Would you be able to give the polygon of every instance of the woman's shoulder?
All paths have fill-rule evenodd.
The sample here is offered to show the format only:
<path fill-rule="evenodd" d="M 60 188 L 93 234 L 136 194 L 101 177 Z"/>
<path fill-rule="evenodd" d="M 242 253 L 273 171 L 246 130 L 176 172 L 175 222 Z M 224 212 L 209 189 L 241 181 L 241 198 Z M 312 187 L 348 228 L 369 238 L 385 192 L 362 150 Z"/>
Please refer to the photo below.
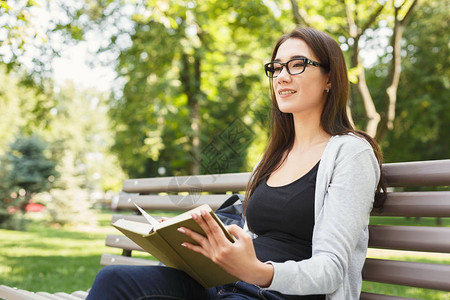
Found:
<path fill-rule="evenodd" d="M 335 150 L 343 154 L 347 155 L 353 153 L 357 153 L 362 152 L 368 150 L 373 150 L 373 149 L 369 142 L 365 138 L 354 133 L 347 133 L 349 134 L 337 135 L 332 137 L 330 141 L 328 147 L 329 145 L 330 150 Z"/>

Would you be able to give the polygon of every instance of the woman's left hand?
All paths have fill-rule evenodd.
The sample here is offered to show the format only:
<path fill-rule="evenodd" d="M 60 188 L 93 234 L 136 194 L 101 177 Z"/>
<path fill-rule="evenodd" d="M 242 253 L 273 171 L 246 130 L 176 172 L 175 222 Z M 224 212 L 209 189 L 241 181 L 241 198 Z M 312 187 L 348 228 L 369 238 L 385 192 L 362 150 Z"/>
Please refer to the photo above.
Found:
<path fill-rule="evenodd" d="M 205 232 L 207 236 L 204 236 L 184 227 L 180 227 L 178 230 L 183 233 L 192 238 L 198 245 L 186 242 L 182 244 L 184 246 L 207 257 L 226 271 L 243 281 L 265 287 L 269 286 L 272 280 L 273 274 L 273 268 L 271 264 L 264 263 L 258 260 L 255 253 L 251 236 L 238 226 L 234 225 L 227 226 L 228 231 L 237 239 L 234 243 L 229 241 L 220 227 L 210 214 L 205 211 L 201 211 L 201 215 L 193 214 L 193 218 Z"/>

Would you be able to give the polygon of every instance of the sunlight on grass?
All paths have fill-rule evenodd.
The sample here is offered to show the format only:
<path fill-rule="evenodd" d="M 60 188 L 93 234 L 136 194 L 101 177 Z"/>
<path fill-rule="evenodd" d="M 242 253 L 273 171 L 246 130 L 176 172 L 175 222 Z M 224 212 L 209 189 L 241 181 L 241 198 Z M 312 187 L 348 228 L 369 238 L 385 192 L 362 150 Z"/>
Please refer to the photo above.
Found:
<path fill-rule="evenodd" d="M 109 220 L 100 224 L 106 223 L 106 227 L 99 226 L 82 232 L 64 228 L 49 228 L 39 222 L 31 222 L 27 232 L 0 230 L 0 239 L 3 243 L 0 252 L 0 283 L 33 291 L 43 291 L 56 292 L 60 291 L 69 292 L 76 290 L 88 290 L 96 274 L 101 267 L 99 263 L 102 252 L 119 254 L 119 251 L 104 246 L 105 237 L 108 232 L 117 233 L 109 224 L 112 214 L 104 213 L 98 216 Z"/>

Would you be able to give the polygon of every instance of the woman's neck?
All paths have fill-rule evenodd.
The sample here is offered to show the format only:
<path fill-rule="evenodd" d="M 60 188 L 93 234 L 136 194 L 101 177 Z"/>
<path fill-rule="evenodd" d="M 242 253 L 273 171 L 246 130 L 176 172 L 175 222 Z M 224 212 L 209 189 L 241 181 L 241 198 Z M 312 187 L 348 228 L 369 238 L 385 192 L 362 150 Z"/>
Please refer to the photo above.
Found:
<path fill-rule="evenodd" d="M 312 115 L 299 117 L 294 115 L 294 123 L 295 135 L 294 142 L 292 150 L 303 150 L 320 143 L 327 142 L 331 137 L 322 127 L 320 121 L 320 117 L 314 116 Z"/>

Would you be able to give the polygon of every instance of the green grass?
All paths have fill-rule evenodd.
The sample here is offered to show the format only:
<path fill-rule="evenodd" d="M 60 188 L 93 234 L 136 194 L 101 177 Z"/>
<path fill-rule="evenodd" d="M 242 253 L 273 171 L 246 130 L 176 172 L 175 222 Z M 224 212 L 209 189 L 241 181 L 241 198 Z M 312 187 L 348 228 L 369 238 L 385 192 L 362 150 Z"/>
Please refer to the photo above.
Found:
<path fill-rule="evenodd" d="M 108 249 L 104 244 L 105 237 L 107 232 L 115 232 L 114 228 L 108 225 L 111 215 L 107 213 L 99 214 L 101 226 L 84 231 L 62 228 L 50 228 L 38 221 L 32 221 L 28 226 L 28 230 L 24 232 L 20 231 L 0 230 L 1 245 L 0 250 L 0 283 L 32 291 L 43 291 L 56 292 L 60 291 L 69 292 L 76 290 L 87 290 L 91 285 L 96 274 L 101 267 L 99 263 L 101 253 L 114 253 L 114 249 Z"/>
<path fill-rule="evenodd" d="M 424 217 L 419 220 L 412 217 L 408 218 L 402 217 L 386 217 L 372 216 L 370 219 L 370 225 L 390 225 L 413 226 L 437 226 L 437 219 L 429 217 Z M 450 218 L 441 218 L 442 225 L 438 226 L 450 227 Z"/>
<path fill-rule="evenodd" d="M 78 290 L 86 290 L 91 286 L 96 274 L 101 267 L 99 263 L 101 254 L 105 253 L 120 254 L 121 251 L 104 246 L 105 236 L 109 233 L 118 233 L 109 224 L 111 217 L 111 212 L 98 213 L 99 225 L 88 229 L 51 228 L 36 220 L 30 223 L 26 232 L 5 230 L 0 230 L 0 284 L 16 287 L 32 291 L 65 292 L 69 293 Z M 363 291 L 423 299 L 450 300 L 448 293 L 423 289 L 368 282 L 363 282 Z M 417 221 L 413 219 L 376 217 L 371 219 L 371 224 L 417 225 Z M 450 264 L 450 259 L 444 258 L 412 257 L 387 257 L 391 259 L 420 261 L 425 262 Z M 420 221 L 420 225 L 434 226 L 435 222 L 433 218 L 425 218 Z M 443 219 L 444 226 L 450 226 L 450 218 Z"/>

